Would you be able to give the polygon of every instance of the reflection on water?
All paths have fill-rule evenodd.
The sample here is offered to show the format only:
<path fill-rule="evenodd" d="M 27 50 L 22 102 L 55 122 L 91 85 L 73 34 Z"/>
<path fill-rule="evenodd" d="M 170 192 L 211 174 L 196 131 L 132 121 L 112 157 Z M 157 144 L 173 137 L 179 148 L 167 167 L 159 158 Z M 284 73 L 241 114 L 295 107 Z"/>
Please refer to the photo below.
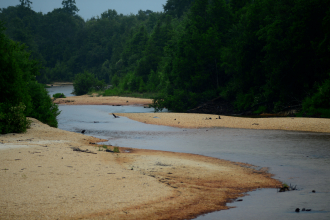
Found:
<path fill-rule="evenodd" d="M 258 190 L 243 198 L 243 202 L 237 202 L 230 205 L 238 208 L 213 213 L 197 218 L 201 219 L 305 219 L 330 219 L 329 207 L 330 201 L 330 145 L 330 135 L 321 133 L 239 129 L 222 128 L 202 129 L 182 129 L 163 126 L 149 125 L 131 120 L 124 117 L 116 118 L 108 114 L 114 112 L 150 112 L 154 110 L 141 107 L 123 106 L 118 107 L 110 106 L 60 106 L 61 114 L 59 118 L 59 128 L 76 132 L 86 130 L 85 134 L 106 139 L 108 144 L 129 147 L 199 154 L 233 161 L 249 163 L 261 167 L 269 167 L 271 173 L 275 174 L 275 178 L 288 184 L 296 185 L 299 190 L 283 193 L 277 193 L 276 189 Z M 312 209 L 312 212 L 306 212 L 294 213 L 295 208 L 303 208 Z M 311 193 L 314 189 L 317 193 Z"/>

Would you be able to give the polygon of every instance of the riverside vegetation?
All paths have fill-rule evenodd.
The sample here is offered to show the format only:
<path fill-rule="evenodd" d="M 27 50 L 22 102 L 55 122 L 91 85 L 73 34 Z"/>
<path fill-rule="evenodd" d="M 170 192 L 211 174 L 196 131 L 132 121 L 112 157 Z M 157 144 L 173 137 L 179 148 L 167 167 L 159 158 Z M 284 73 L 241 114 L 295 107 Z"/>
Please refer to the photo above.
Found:
<path fill-rule="evenodd" d="M 330 0 L 281 0 L 277 1 L 267 0 L 167 0 L 163 12 L 155 12 L 148 10 L 128 15 L 119 14 L 113 9 L 109 9 L 98 16 L 85 20 L 80 17 L 74 0 L 62 0 L 62 7 L 45 14 L 33 11 L 29 0 L 20 0 L 20 4 L 14 7 L 3 8 L 0 12 L 0 19 L 5 22 L 5 33 L 10 39 L 24 43 L 27 47 L 33 59 L 37 59 L 44 68 L 38 69 L 37 80 L 41 83 L 48 83 L 54 81 L 75 81 L 75 94 L 80 95 L 94 90 L 103 89 L 103 95 L 146 94 L 154 99 L 154 106 L 158 111 L 165 107 L 173 111 L 184 112 L 195 107 L 204 102 L 219 97 L 231 105 L 235 112 L 241 112 L 251 108 L 253 112 L 277 112 L 290 108 L 300 109 L 300 116 L 330 117 Z M 106 84 L 112 85 L 108 90 Z"/>
<path fill-rule="evenodd" d="M 26 52 L 24 45 L 11 40 L 3 33 L 5 29 L 2 22 L 0 22 L 0 101 L 0 134 L 19 132 L 24 132 L 29 127 L 30 121 L 25 117 L 33 117 L 53 127 L 57 127 L 57 122 L 56 118 L 59 114 L 58 106 L 53 103 L 43 85 L 38 83 L 35 77 L 39 74 L 40 66 L 36 60 L 30 59 L 30 53 Z"/>

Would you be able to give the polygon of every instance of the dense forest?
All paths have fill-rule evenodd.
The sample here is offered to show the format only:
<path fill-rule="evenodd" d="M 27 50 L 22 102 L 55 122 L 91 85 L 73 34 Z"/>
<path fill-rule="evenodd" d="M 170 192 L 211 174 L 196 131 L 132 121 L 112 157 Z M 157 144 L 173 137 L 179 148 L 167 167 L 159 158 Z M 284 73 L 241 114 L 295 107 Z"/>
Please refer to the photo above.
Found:
<path fill-rule="evenodd" d="M 33 59 L 38 60 L 41 65 L 37 79 L 40 83 L 49 83 L 55 81 L 66 81 L 83 80 L 84 76 L 112 85 L 111 89 L 105 90 L 104 95 L 114 95 L 134 92 L 155 94 L 154 101 L 157 111 L 165 107 L 173 111 L 185 112 L 209 100 L 217 98 L 230 106 L 231 113 L 239 113 L 248 111 L 256 113 L 267 112 L 279 112 L 289 108 L 301 109 L 300 115 L 323 117 L 330 117 L 330 0 L 167 0 L 163 12 L 155 12 L 148 10 L 128 15 L 119 14 L 113 9 L 108 9 L 99 16 L 85 20 L 80 17 L 74 0 L 63 0 L 62 7 L 45 14 L 31 10 L 32 1 L 20 0 L 20 5 L 1 9 L 0 18 L 6 27 L 5 34 L 11 39 L 25 44 Z"/>

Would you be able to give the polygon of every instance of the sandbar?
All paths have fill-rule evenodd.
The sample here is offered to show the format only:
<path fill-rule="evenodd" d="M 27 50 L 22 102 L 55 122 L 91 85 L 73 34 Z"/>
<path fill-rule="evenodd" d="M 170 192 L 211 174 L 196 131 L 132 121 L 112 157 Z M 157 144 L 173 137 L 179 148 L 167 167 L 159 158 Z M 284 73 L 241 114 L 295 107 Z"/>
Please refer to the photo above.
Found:
<path fill-rule="evenodd" d="M 130 105 L 147 106 L 152 103 L 152 99 L 134 98 L 130 97 L 108 96 L 99 96 L 96 94 L 92 94 L 94 95 L 71 96 L 72 97 L 62 98 L 58 98 L 53 101 L 53 102 L 57 104 L 72 105 L 111 105 L 115 106 Z"/>
<path fill-rule="evenodd" d="M 177 113 L 159 112 L 157 113 L 116 113 L 116 115 L 122 116 L 144 123 L 150 124 L 170 126 L 184 128 L 199 128 L 222 127 L 232 128 L 255 129 L 261 129 L 282 130 L 295 131 L 318 132 L 330 133 L 330 119 L 322 118 L 312 118 L 290 117 L 259 118 L 249 118 L 229 116 L 207 114 L 185 113 Z"/>
<path fill-rule="evenodd" d="M 201 214 L 230 208 L 227 203 L 234 200 L 249 191 L 264 188 L 276 188 L 281 186 L 281 182 L 272 178 L 271 174 L 267 172 L 267 168 L 257 169 L 252 165 L 227 161 L 199 155 L 136 149 L 119 148 L 120 153 L 106 152 L 104 148 L 95 144 L 103 140 L 81 134 L 50 127 L 35 119 L 29 118 L 32 122 L 31 127 L 26 133 L 0 135 L 0 177 L 1 181 L 0 200 L 0 219 L 191 219 Z M 84 151 L 73 151 L 78 148 Z M 112 145 L 107 149 L 113 149 Z"/>

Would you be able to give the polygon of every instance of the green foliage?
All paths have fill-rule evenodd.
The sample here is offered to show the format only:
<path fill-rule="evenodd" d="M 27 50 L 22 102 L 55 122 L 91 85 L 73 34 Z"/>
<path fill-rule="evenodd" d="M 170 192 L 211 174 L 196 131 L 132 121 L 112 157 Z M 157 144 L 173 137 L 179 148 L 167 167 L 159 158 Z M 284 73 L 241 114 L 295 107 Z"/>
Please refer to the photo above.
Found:
<path fill-rule="evenodd" d="M 281 111 L 290 106 L 302 106 L 304 115 L 324 117 L 330 107 L 326 103 L 327 96 L 323 93 L 327 88 L 330 69 L 330 0 L 297 0 L 293 1 L 281 0 L 276 1 L 266 0 L 167 0 L 164 6 L 164 12 L 140 11 L 135 15 L 122 15 L 113 10 L 107 10 L 100 15 L 85 21 L 76 14 L 78 10 L 74 0 L 66 0 L 62 2 L 63 8 L 55 9 L 47 14 L 37 13 L 31 10 L 30 1 L 20 0 L 21 4 L 15 7 L 9 7 L 0 11 L 0 19 L 5 21 L 8 28 L 5 33 L 12 39 L 23 42 L 29 49 L 32 58 L 37 59 L 45 66 L 36 77 L 39 82 L 46 83 L 53 81 L 80 81 L 81 93 L 77 87 L 77 94 L 83 94 L 97 89 L 94 83 L 103 88 L 104 83 L 96 84 L 100 80 L 112 84 L 112 88 L 105 91 L 105 95 L 142 94 L 158 94 L 153 106 L 158 110 L 166 108 L 175 111 L 185 111 L 209 100 L 220 96 L 233 105 L 236 112 L 253 111 L 257 113 L 265 111 Z M 27 88 L 30 74 L 26 74 L 22 65 L 22 69 L 10 76 L 15 82 L 14 87 L 3 85 L 7 94 L 12 94 L 12 105 L 17 107 L 21 101 L 26 107 L 25 111 L 29 111 L 31 104 L 31 97 L 22 91 Z M 91 76 L 81 76 L 86 72 L 95 74 Z M 20 52 L 14 56 L 27 56 Z M 22 45 L 10 45 L 17 48 Z"/>
<path fill-rule="evenodd" d="M 80 10 L 77 8 L 75 4 L 76 4 L 75 0 L 63 0 L 62 2 L 63 8 L 66 12 L 71 14 L 74 15 Z"/>
<path fill-rule="evenodd" d="M 30 123 L 30 122 L 26 117 L 24 113 L 25 109 L 25 104 L 21 103 L 17 106 L 5 106 L 5 105 L 1 103 L 0 106 L 0 134 L 13 133 L 20 133 L 25 132 L 28 127 L 29 129 Z"/>
<path fill-rule="evenodd" d="M 57 93 L 52 95 L 54 96 L 52 97 L 57 98 L 66 98 L 66 96 L 62 93 Z"/>
<path fill-rule="evenodd" d="M 118 147 L 114 147 L 113 152 L 116 153 L 120 153 L 119 148 Z"/>
<path fill-rule="evenodd" d="M 59 114 L 57 106 L 53 103 L 43 85 L 36 83 L 35 76 L 39 74 L 40 67 L 37 61 L 30 59 L 30 54 L 25 51 L 25 46 L 8 39 L 3 33 L 4 29 L 2 23 L 0 23 L 0 104 L 0 133 L 23 132 L 28 128 L 30 123 L 26 117 L 33 117 L 52 126 L 57 127 L 57 122 L 56 118 Z"/>
<path fill-rule="evenodd" d="M 259 106 L 259 108 L 255 111 L 252 113 L 258 114 L 265 113 L 267 109 L 267 107 L 265 106 Z"/>
<path fill-rule="evenodd" d="M 77 74 L 73 83 L 74 91 L 73 93 L 77 95 L 82 95 L 86 94 L 90 91 L 94 89 L 97 90 L 103 90 L 105 87 L 105 83 L 95 78 L 94 74 L 93 74 L 86 71 L 83 73 Z"/>
<path fill-rule="evenodd" d="M 57 105 L 53 103 L 47 92 L 42 85 L 34 81 L 33 81 L 28 84 L 28 91 L 31 98 L 32 108 L 33 110 L 28 113 L 27 116 L 35 118 L 46 124 L 47 124 L 53 127 L 57 127 L 58 126 L 57 117 L 60 113 L 60 112 Z"/>
<path fill-rule="evenodd" d="M 323 117 L 330 118 L 330 79 L 327 79 L 322 85 L 318 86 L 318 88 L 316 92 L 310 97 L 308 97 L 303 101 L 302 106 L 302 111 L 297 115 L 302 116 L 310 116 Z"/>
<path fill-rule="evenodd" d="M 164 11 L 165 13 L 173 16 L 174 17 L 181 17 L 184 13 L 185 12 L 189 9 L 191 4 L 194 0 L 167 0 L 167 1 L 165 5 L 163 5 Z"/>

